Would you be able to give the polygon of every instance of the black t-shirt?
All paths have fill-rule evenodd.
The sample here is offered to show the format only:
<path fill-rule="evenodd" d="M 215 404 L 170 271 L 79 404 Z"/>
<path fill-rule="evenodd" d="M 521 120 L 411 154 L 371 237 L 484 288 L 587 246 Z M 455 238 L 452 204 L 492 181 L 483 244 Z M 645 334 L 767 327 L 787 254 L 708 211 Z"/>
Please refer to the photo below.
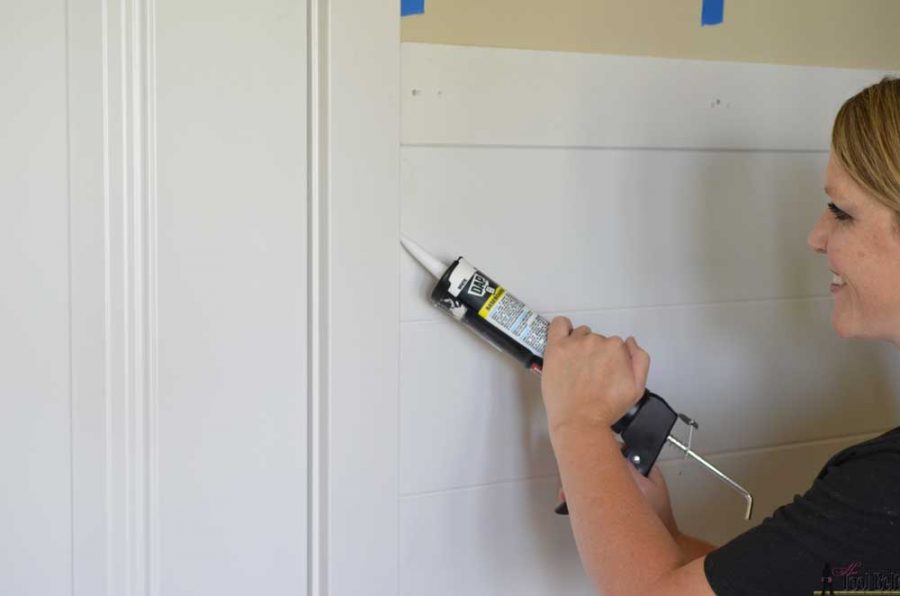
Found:
<path fill-rule="evenodd" d="M 760 524 L 707 555 L 704 567 L 709 584 L 718 596 L 775 594 L 808 595 L 826 585 L 826 590 L 900 590 L 900 426 L 880 436 L 848 448 L 836 454 L 827 462 L 809 490 L 789 504 L 780 507 Z"/>

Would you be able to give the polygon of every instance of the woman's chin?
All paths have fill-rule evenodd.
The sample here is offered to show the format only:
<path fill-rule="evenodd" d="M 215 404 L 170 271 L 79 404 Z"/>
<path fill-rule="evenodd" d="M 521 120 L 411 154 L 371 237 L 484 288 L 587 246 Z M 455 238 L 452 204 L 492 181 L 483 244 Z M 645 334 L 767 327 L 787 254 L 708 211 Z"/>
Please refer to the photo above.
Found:
<path fill-rule="evenodd" d="M 851 338 L 856 336 L 853 327 L 845 317 L 841 317 L 836 311 L 832 315 L 832 326 L 839 337 L 846 338 Z"/>

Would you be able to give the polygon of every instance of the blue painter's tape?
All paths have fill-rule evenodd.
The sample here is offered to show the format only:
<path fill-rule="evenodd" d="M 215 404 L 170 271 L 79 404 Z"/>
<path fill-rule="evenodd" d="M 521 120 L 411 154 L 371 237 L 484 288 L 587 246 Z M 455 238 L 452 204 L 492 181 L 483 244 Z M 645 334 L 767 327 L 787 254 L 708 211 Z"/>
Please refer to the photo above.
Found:
<path fill-rule="evenodd" d="M 424 4 L 425 0 L 401 0 L 401 16 L 404 16 L 424 13 Z"/>
<path fill-rule="evenodd" d="M 722 23 L 724 18 L 724 0 L 703 0 L 701 23 L 702 26 L 713 25 L 717 25 Z"/>

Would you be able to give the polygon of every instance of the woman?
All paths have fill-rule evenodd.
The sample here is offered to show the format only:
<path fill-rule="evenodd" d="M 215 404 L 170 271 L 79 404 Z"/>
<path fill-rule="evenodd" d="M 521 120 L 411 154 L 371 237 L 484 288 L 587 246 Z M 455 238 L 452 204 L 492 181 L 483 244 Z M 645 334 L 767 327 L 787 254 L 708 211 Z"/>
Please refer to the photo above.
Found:
<path fill-rule="evenodd" d="M 756 527 L 719 548 L 681 534 L 675 525 L 664 482 L 658 471 L 644 479 L 626 463 L 610 428 L 642 395 L 649 368 L 649 357 L 633 339 L 606 338 L 583 326 L 573 330 L 569 318 L 555 317 L 550 326 L 542 379 L 542 389 L 548 422 L 578 548 L 584 567 L 602 594 L 811 594 L 821 586 L 823 564 L 835 565 L 835 576 L 842 566 L 857 563 L 853 570 L 861 577 L 868 571 L 881 571 L 883 578 L 900 577 L 900 428 L 839 453 L 828 462 L 809 490 Z M 900 348 L 900 80 L 886 79 L 846 101 L 835 119 L 825 190 L 831 201 L 808 237 L 810 248 L 825 257 L 832 273 L 833 327 L 840 336 L 890 341 Z M 878 589 L 899 589 L 894 584 Z"/>

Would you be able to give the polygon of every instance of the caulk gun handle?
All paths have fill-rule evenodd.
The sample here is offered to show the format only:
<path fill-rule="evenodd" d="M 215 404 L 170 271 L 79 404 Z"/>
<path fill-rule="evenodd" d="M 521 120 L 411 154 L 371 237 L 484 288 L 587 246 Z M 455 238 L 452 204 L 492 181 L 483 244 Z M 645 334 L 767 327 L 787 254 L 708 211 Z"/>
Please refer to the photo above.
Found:
<path fill-rule="evenodd" d="M 643 476 L 648 475 L 669 435 L 677 419 L 677 413 L 658 395 L 646 389 L 644 394 L 636 404 L 618 421 L 612 426 L 612 430 L 621 436 L 623 441 L 622 453 Z M 567 506 L 565 502 L 556 508 L 556 513 L 568 514 Z"/>
<path fill-rule="evenodd" d="M 621 434 L 624 430 L 628 428 L 635 419 L 638 413 L 643 407 L 650 395 L 655 395 L 646 388 L 643 396 L 610 428 L 617 434 Z"/>

